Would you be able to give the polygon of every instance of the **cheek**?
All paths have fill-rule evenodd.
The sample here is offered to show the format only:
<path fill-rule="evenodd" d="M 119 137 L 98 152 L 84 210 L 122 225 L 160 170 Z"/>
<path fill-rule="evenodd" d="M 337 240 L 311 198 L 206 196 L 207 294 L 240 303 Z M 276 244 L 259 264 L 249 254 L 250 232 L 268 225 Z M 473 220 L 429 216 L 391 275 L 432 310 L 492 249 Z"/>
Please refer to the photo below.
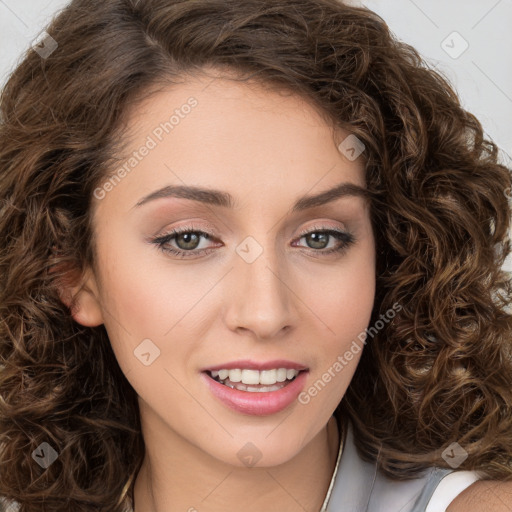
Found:
<path fill-rule="evenodd" d="M 331 271 L 329 276 L 325 275 L 316 287 L 310 282 L 309 290 L 315 290 L 314 294 L 308 294 L 312 302 L 311 308 L 319 320 L 316 324 L 319 335 L 318 365 L 315 369 L 315 378 L 321 380 L 319 386 L 326 384 L 331 392 L 324 394 L 324 400 L 331 401 L 335 405 L 342 397 L 355 371 L 364 348 L 365 334 L 370 322 L 375 296 L 375 258 L 373 238 L 367 237 L 364 244 L 360 244 L 357 251 L 347 254 L 346 258 L 341 262 L 336 272 Z"/>
<path fill-rule="evenodd" d="M 369 323 L 374 302 L 375 292 L 375 278 L 374 273 L 370 267 L 359 273 L 352 273 L 342 284 L 337 296 L 337 308 L 332 309 L 333 329 L 337 335 L 342 337 L 344 344 L 349 340 L 355 339 L 359 334 L 365 330 Z"/>
<path fill-rule="evenodd" d="M 311 308 L 319 319 L 313 331 L 317 340 L 316 361 L 305 389 L 298 397 L 298 403 L 302 406 L 303 418 L 309 418 L 312 422 L 308 430 L 311 437 L 326 423 L 344 395 L 352 379 L 364 349 L 364 335 L 369 323 L 374 302 L 375 288 L 375 277 L 371 257 L 364 261 L 354 259 L 358 263 L 341 266 L 336 278 L 331 280 L 314 295 L 315 304 Z"/>
<path fill-rule="evenodd" d="M 133 243 L 119 231 L 110 233 L 101 240 L 104 244 L 100 250 L 99 267 L 101 271 L 101 298 L 104 311 L 104 323 L 114 352 L 121 367 L 127 373 L 145 366 L 141 361 L 148 358 L 140 355 L 150 352 L 150 361 L 157 361 L 163 354 L 165 336 L 186 312 L 185 305 L 172 297 L 180 293 L 174 289 L 171 282 L 167 287 L 162 279 L 161 274 L 141 249 L 145 244 Z M 108 239 L 108 245 L 103 241 Z"/>
<path fill-rule="evenodd" d="M 322 339 L 322 349 L 319 359 L 321 363 L 320 372 L 329 370 L 337 374 L 343 371 L 343 378 L 337 380 L 343 390 L 345 386 L 341 381 L 349 381 L 358 363 L 361 353 L 364 348 L 364 336 L 370 320 L 374 302 L 375 288 L 375 281 L 369 271 L 365 276 L 353 274 L 339 283 L 336 290 L 327 291 L 321 296 L 318 310 L 322 312 L 319 319 L 327 326 Z M 340 362 L 343 368 L 339 366 L 336 362 Z"/>
<path fill-rule="evenodd" d="M 156 246 L 143 240 L 141 236 L 135 236 L 133 232 L 119 225 L 115 230 L 113 226 L 102 234 L 101 260 L 99 265 L 102 272 L 103 293 L 106 306 L 111 314 L 110 319 L 108 313 L 106 320 L 115 330 L 122 329 L 125 337 L 128 331 L 135 342 L 140 337 L 155 337 L 160 339 L 186 314 L 188 302 L 194 295 L 194 287 L 189 281 L 188 292 L 183 289 L 184 284 L 179 278 L 181 271 L 178 267 L 173 270 L 170 263 L 166 265 L 165 259 Z"/>
<path fill-rule="evenodd" d="M 311 273 L 311 277 L 306 280 L 302 293 L 310 302 L 312 309 L 326 329 L 324 339 L 331 347 L 341 350 L 348 343 L 366 329 L 370 320 L 374 302 L 376 287 L 374 244 L 372 237 L 366 237 L 356 250 L 350 251 L 344 256 L 336 267 L 326 268 L 320 273 Z"/>
<path fill-rule="evenodd" d="M 133 387 L 141 395 L 151 394 L 154 389 L 165 389 L 173 382 L 172 375 L 181 380 L 188 369 L 187 363 L 193 359 L 192 355 L 206 335 L 200 327 L 202 316 L 213 317 L 205 314 L 205 308 L 211 308 L 208 293 L 219 278 L 205 267 L 201 273 L 195 268 L 166 261 L 165 257 L 156 248 L 136 240 L 132 233 L 124 235 L 119 231 L 103 238 L 109 241 L 102 248 L 99 264 L 102 274 L 102 302 L 105 308 L 104 323 L 117 361 Z"/>

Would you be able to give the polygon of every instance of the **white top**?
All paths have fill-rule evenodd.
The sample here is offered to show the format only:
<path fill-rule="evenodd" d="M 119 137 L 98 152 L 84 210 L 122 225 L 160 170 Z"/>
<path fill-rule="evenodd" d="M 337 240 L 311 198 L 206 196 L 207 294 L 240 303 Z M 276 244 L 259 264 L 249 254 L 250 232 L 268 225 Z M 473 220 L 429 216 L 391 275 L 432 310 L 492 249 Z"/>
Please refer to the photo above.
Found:
<path fill-rule="evenodd" d="M 457 496 L 470 485 L 479 479 L 477 472 L 471 471 L 454 471 L 443 478 L 437 487 L 429 502 L 425 512 L 445 512 L 447 508 L 454 499 Z"/>
<path fill-rule="evenodd" d="M 340 441 L 337 460 L 325 501 L 319 512 L 444 512 L 456 496 L 481 477 L 476 471 L 458 471 L 433 467 L 425 471 L 421 477 L 405 481 L 392 480 L 377 470 L 376 463 L 369 463 L 361 459 L 355 447 L 352 428 L 349 420 L 345 439 Z M 9 509 L 4 499 L 0 497 L 0 512 L 18 512 L 19 506 L 15 501 Z"/>
<path fill-rule="evenodd" d="M 347 422 L 348 427 L 341 456 L 338 452 L 338 460 L 331 482 L 330 497 L 328 490 L 327 501 L 320 512 L 337 512 L 342 511 L 353 512 L 444 512 L 456 496 L 481 477 L 476 471 L 458 471 L 433 467 L 423 472 L 422 476 L 408 481 L 399 481 L 388 478 L 378 470 L 376 463 L 370 463 L 361 459 L 355 447 L 351 423 Z"/>

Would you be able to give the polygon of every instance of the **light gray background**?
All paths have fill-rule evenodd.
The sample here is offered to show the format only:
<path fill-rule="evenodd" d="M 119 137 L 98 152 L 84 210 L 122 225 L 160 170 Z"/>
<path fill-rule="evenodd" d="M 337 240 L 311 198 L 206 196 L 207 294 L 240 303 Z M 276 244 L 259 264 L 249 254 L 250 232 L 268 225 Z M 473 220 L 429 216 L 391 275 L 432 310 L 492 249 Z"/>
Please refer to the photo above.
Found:
<path fill-rule="evenodd" d="M 394 34 L 400 39 L 416 47 L 430 64 L 447 76 L 458 92 L 464 107 L 474 113 L 481 121 L 488 137 L 498 144 L 501 150 L 501 160 L 512 167 L 512 30 L 512 0 L 346 0 L 355 5 L 363 5 L 377 12 L 387 23 Z M 14 68 L 24 52 L 37 37 L 54 14 L 67 4 L 69 0 L 0 0 L 0 86 L 4 83 L 10 71 Z M 506 270 L 512 271 L 512 253 L 505 264 Z"/>

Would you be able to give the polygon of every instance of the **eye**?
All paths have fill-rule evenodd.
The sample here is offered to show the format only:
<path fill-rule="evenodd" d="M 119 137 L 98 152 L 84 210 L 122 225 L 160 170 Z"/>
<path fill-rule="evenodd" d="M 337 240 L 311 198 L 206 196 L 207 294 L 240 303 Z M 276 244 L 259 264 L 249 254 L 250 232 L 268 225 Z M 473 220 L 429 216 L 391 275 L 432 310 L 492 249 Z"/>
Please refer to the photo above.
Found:
<path fill-rule="evenodd" d="M 186 226 L 184 227 L 175 229 L 168 233 L 159 237 L 155 238 L 152 242 L 156 244 L 158 248 L 165 252 L 176 256 L 180 258 L 186 258 L 192 256 L 197 256 L 198 253 L 202 254 L 206 251 L 211 252 L 204 248 L 197 251 L 201 238 L 208 239 L 213 238 L 212 234 L 201 230 L 197 230 L 190 226 Z M 169 243 L 174 240 L 178 247 L 177 249 L 169 245 Z"/>
<path fill-rule="evenodd" d="M 202 238 L 206 240 L 215 239 L 211 233 L 196 229 L 191 226 L 187 226 L 175 229 L 168 233 L 153 239 L 152 243 L 156 244 L 158 248 L 164 252 L 180 258 L 196 257 L 199 255 L 209 254 L 214 248 L 213 247 L 199 248 L 200 244 Z M 306 239 L 309 246 L 307 249 L 315 254 L 326 255 L 343 252 L 356 241 L 354 236 L 347 232 L 330 228 L 314 227 L 307 231 L 300 234 L 299 240 Z M 328 247 L 331 240 L 337 241 L 333 247 Z M 172 241 L 177 247 L 170 245 Z"/>
<path fill-rule="evenodd" d="M 328 255 L 334 253 L 341 253 L 347 250 L 349 246 L 356 242 L 355 237 L 351 234 L 341 230 L 336 230 L 331 228 L 319 227 L 314 226 L 307 231 L 302 233 L 299 240 L 306 239 L 308 244 L 311 249 L 321 249 L 321 251 L 317 250 L 313 251 L 324 255 Z M 326 248 L 329 244 L 327 243 L 332 239 L 338 242 L 332 247 Z"/>

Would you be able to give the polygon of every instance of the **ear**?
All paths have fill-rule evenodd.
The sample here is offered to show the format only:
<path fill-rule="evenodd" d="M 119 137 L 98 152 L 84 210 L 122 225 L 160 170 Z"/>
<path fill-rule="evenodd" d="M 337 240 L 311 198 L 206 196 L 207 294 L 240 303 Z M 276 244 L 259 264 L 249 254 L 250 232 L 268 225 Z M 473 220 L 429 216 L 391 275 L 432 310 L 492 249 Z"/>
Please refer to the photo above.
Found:
<path fill-rule="evenodd" d="M 104 323 L 103 312 L 101 305 L 96 278 L 92 270 L 89 268 L 81 276 L 75 271 L 67 274 L 65 280 L 61 279 L 58 286 L 58 291 L 60 299 L 70 310 L 72 316 L 75 321 L 82 325 L 90 327 L 98 326 Z"/>

